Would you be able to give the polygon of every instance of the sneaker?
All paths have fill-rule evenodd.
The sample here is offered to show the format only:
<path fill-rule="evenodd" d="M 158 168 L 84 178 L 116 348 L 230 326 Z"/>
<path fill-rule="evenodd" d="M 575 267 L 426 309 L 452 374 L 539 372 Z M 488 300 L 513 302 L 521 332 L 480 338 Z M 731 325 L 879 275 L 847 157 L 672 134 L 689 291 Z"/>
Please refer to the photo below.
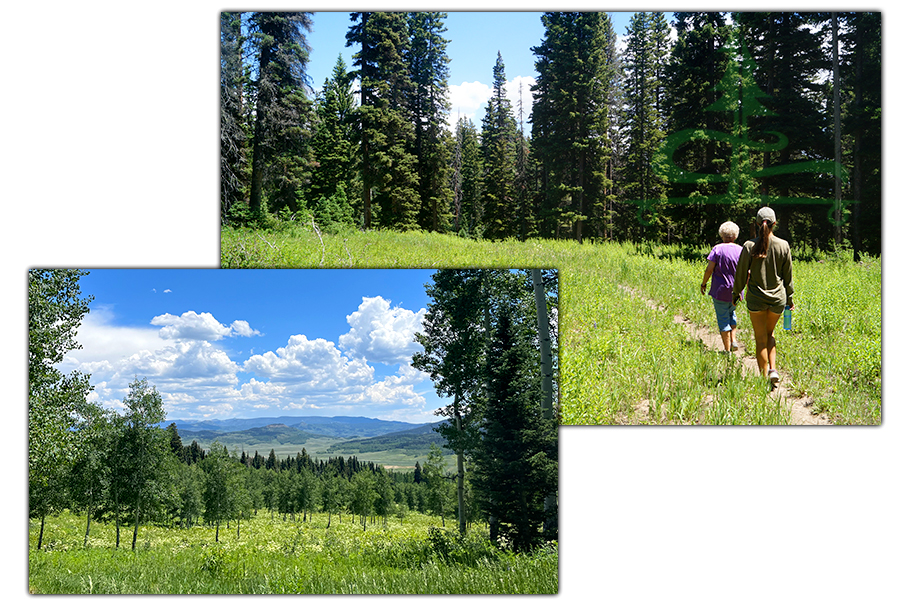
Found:
<path fill-rule="evenodd" d="M 780 380 L 780 376 L 776 370 L 768 370 L 768 379 L 771 385 L 775 386 Z"/>
<path fill-rule="evenodd" d="M 738 349 L 738 345 L 735 343 L 733 343 L 731 347 L 731 351 L 735 353 Z"/>

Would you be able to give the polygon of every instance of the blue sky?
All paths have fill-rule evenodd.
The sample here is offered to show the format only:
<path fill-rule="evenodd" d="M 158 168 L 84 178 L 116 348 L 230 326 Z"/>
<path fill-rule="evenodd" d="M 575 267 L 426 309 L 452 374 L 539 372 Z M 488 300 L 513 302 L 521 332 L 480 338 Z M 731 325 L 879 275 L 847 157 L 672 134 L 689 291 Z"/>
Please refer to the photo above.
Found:
<path fill-rule="evenodd" d="M 479 129 L 485 106 L 491 94 L 492 73 L 498 51 L 502 55 L 508 82 L 507 91 L 516 111 L 519 98 L 519 84 L 522 84 L 524 114 L 526 122 L 531 109 L 531 97 L 529 88 L 535 81 L 534 56 L 530 49 L 540 44 L 544 34 L 539 12 L 510 12 L 448 12 L 444 37 L 450 40 L 446 53 L 451 59 L 450 68 L 451 125 L 455 125 L 457 114 L 472 117 Z M 352 55 L 359 49 L 346 46 L 346 33 L 351 23 L 348 12 L 316 12 L 313 16 L 313 31 L 307 35 L 312 50 L 308 70 L 314 88 L 319 90 L 331 74 L 340 53 L 348 66 L 352 65 Z M 619 45 L 623 44 L 626 28 L 633 12 L 610 12 Z"/>
<path fill-rule="evenodd" d="M 410 355 L 421 348 L 412 336 L 420 329 L 428 301 L 424 286 L 434 272 L 427 270 L 242 270 L 194 269 L 94 269 L 81 279 L 82 296 L 95 296 L 77 334 L 83 349 L 69 352 L 61 367 L 66 371 L 77 369 L 90 374 L 94 391 L 91 398 L 109 408 L 120 409 L 131 380 L 144 377 L 161 392 L 169 419 L 298 415 L 356 415 L 422 423 L 436 420 L 432 410 L 444 404 L 435 394 L 428 376 L 409 367 Z"/>

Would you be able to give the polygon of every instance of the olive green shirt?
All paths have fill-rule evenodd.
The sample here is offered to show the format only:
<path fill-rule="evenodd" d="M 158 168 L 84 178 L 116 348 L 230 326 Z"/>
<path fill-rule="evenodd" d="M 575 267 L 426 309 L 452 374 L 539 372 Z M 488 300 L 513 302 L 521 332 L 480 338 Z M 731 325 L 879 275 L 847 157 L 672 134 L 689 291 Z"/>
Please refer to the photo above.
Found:
<path fill-rule="evenodd" d="M 751 252 L 759 237 L 744 243 L 735 275 L 733 291 L 733 302 L 736 303 L 742 290 L 747 286 L 747 293 L 767 305 L 776 306 L 793 306 L 792 258 L 789 243 L 771 234 L 766 256 L 762 258 L 752 258 Z"/>

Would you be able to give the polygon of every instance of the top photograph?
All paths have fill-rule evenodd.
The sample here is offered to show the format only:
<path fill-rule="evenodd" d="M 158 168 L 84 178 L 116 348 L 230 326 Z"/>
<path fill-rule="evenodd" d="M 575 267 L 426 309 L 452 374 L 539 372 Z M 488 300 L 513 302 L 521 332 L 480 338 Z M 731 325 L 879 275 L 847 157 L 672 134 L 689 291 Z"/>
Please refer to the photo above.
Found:
<path fill-rule="evenodd" d="M 882 425 L 882 12 L 450 12 L 220 12 L 220 179 L 221 267 L 260 269 L 497 269 L 558 271 L 558 303 L 550 317 L 560 350 L 553 366 L 554 405 L 560 424 L 635 426 Z"/>

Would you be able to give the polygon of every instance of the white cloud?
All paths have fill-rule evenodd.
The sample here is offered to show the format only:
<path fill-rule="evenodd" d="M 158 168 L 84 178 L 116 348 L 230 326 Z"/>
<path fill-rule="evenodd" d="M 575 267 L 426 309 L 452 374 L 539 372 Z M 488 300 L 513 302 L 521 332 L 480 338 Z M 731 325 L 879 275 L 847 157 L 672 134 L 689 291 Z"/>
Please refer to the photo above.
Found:
<path fill-rule="evenodd" d="M 450 85 L 449 89 L 451 124 L 455 126 L 455 120 L 458 115 L 469 117 L 474 117 L 479 110 L 485 105 L 490 98 L 491 94 L 491 86 L 477 82 L 465 82 L 460 85 Z"/>
<path fill-rule="evenodd" d="M 358 309 L 346 318 L 352 330 L 340 336 L 339 345 L 349 356 L 364 358 L 369 361 L 387 364 L 409 363 L 411 356 L 423 348 L 415 339 L 414 333 L 422 331 L 422 322 L 426 312 L 424 308 L 415 312 L 399 307 L 391 307 L 388 301 L 379 296 L 372 298 L 364 298 Z"/>
<path fill-rule="evenodd" d="M 245 362 L 233 361 L 219 341 L 230 336 L 260 336 L 246 321 L 235 321 L 228 327 L 206 313 L 187 312 L 180 316 L 165 314 L 152 319 L 153 327 L 115 327 L 110 310 L 96 309 L 87 315 L 78 334 L 85 350 L 71 352 L 62 368 L 90 374 L 94 389 L 89 399 L 109 408 L 121 411 L 131 381 L 145 377 L 161 394 L 169 417 L 184 418 L 306 413 L 333 415 L 362 415 L 390 414 L 402 418 L 404 413 L 421 413 L 426 403 L 420 384 L 428 377 L 408 364 L 410 355 L 417 347 L 412 334 L 420 329 L 424 311 L 415 312 L 394 306 L 379 297 L 363 299 L 359 310 L 348 318 L 352 330 L 343 339 L 347 349 L 342 352 L 334 342 L 295 334 L 278 350 L 252 354 Z M 393 375 L 377 378 L 369 357 L 400 363 Z"/>
<path fill-rule="evenodd" d="M 321 339 L 310 340 L 301 334 L 290 336 L 288 344 L 274 352 L 269 351 L 261 355 L 254 355 L 244 362 L 243 367 L 244 371 L 251 372 L 262 378 L 281 383 L 302 383 L 305 391 L 323 391 L 332 392 L 343 391 L 353 387 L 361 388 L 369 384 L 373 378 L 373 369 L 362 360 L 350 360 L 341 354 L 332 342 Z"/>
<path fill-rule="evenodd" d="M 83 348 L 68 352 L 60 368 L 66 372 L 80 364 L 98 362 L 115 362 L 143 350 L 157 351 L 165 347 L 167 343 L 160 339 L 157 329 L 149 327 L 121 326 L 112 324 L 114 316 L 112 310 L 107 306 L 93 306 L 88 314 L 83 319 L 77 331 L 77 341 Z"/>
<path fill-rule="evenodd" d="M 234 335 L 246 337 L 258 336 L 262 334 L 259 331 L 252 329 L 247 321 L 240 320 L 236 320 L 231 324 L 231 329 Z"/>
<path fill-rule="evenodd" d="M 216 341 L 228 336 L 238 335 L 247 337 L 261 334 L 257 331 L 252 329 L 247 321 L 239 320 L 234 321 L 231 326 L 224 325 L 217 320 L 210 313 L 204 312 L 198 314 L 193 311 L 188 311 L 179 316 L 172 315 L 168 313 L 154 317 L 151 321 L 152 325 L 163 326 L 158 335 L 163 339 L 176 340 L 195 340 Z"/>
<path fill-rule="evenodd" d="M 492 86 L 475 81 L 449 86 L 450 109 L 449 120 L 451 127 L 456 127 L 457 117 L 464 116 L 472 119 L 476 126 L 480 130 L 480 124 L 489 101 L 493 93 Z M 518 108 L 520 96 L 520 85 L 524 120 L 526 124 L 525 131 L 530 132 L 528 123 L 532 108 L 533 100 L 531 88 L 536 82 L 535 78 L 530 76 L 518 76 L 506 83 L 506 94 L 512 105 L 513 116 L 518 121 Z"/>

